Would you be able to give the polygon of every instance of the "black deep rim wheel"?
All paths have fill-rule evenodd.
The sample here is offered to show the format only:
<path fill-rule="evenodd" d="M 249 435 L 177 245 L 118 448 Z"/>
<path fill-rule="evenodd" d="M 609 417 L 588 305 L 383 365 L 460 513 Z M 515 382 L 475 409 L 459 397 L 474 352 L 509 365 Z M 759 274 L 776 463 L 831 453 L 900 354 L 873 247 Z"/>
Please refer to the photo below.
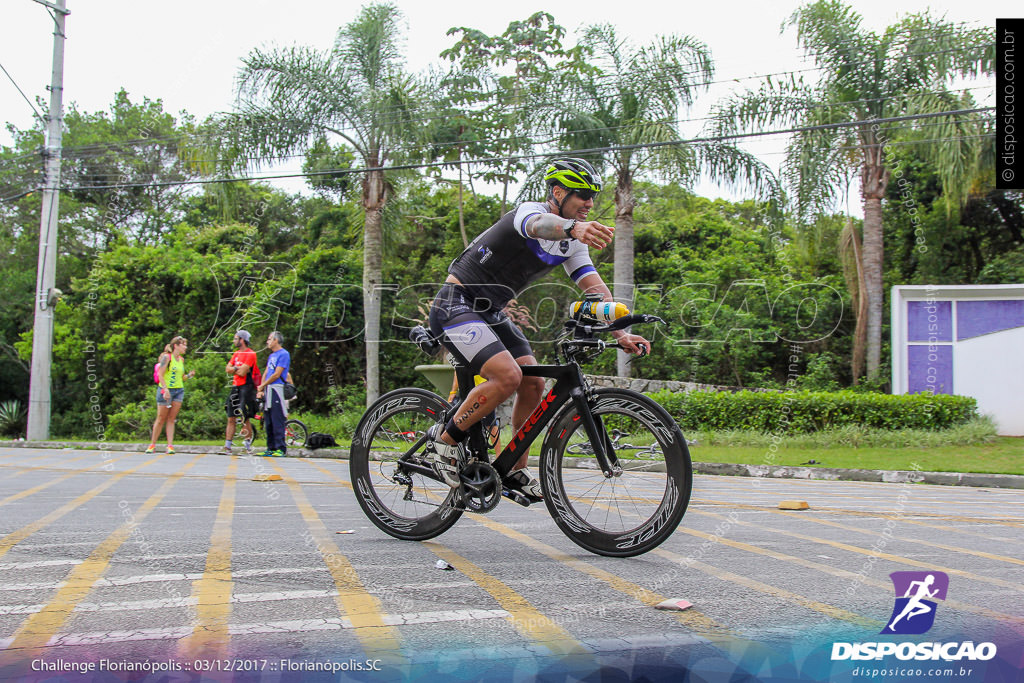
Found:
<path fill-rule="evenodd" d="M 462 514 L 460 493 L 436 479 L 405 466 L 405 461 L 420 467 L 428 467 L 429 463 L 422 459 L 424 436 L 427 429 L 441 418 L 448 404 L 434 394 L 420 389 L 408 388 L 390 392 L 377 400 L 364 414 L 353 437 L 350 455 L 350 474 L 357 500 L 367 517 L 379 528 L 393 537 L 405 540 L 423 540 L 435 537 L 450 528 Z"/>
<path fill-rule="evenodd" d="M 685 439 L 674 421 L 663 408 L 649 398 L 632 391 L 616 389 L 597 389 L 590 402 L 591 409 L 610 440 L 614 428 L 629 433 L 629 438 L 621 441 L 617 452 L 622 470 L 621 476 L 606 478 L 598 464 L 585 429 L 573 405 L 569 404 L 555 420 L 544 442 L 541 459 L 541 480 L 547 507 L 561 530 L 581 547 L 601 555 L 624 557 L 642 554 L 659 545 L 675 531 L 688 505 L 692 486 L 692 467 Z"/>

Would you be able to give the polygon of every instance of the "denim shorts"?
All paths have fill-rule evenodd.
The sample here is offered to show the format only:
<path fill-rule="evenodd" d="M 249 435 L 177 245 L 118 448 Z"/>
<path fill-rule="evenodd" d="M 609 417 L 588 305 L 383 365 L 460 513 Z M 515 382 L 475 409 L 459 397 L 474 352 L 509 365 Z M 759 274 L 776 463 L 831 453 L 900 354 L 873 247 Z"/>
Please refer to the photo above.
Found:
<path fill-rule="evenodd" d="M 157 405 L 170 407 L 171 403 L 182 403 L 184 395 L 184 388 L 173 388 L 169 389 L 170 395 L 169 400 L 164 398 L 162 391 L 158 386 L 157 391 Z"/>

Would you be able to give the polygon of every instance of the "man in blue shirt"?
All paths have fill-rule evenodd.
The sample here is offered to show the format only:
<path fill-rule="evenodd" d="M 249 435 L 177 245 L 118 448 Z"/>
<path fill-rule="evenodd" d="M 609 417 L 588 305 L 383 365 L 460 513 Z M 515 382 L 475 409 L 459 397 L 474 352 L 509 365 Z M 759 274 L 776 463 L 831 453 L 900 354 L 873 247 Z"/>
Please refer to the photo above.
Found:
<path fill-rule="evenodd" d="M 267 451 L 261 455 L 265 457 L 281 457 L 286 454 L 285 427 L 287 412 L 283 393 L 285 381 L 289 373 L 290 363 L 290 353 L 283 348 L 283 335 L 278 331 L 272 331 L 268 337 L 265 345 L 271 351 L 261 382 L 257 388 L 257 399 L 263 399 L 265 394 L 264 421 L 267 439 Z"/>

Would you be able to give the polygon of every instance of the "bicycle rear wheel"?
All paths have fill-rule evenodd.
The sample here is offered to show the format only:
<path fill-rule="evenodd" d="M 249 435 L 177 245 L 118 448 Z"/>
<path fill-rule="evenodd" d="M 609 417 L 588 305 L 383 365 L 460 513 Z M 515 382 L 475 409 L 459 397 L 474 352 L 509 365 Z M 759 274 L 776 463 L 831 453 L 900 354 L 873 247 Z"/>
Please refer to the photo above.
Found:
<path fill-rule="evenodd" d="M 674 420 L 660 405 L 640 393 L 619 389 L 596 389 L 589 402 L 592 413 L 608 445 L 612 443 L 614 429 L 623 433 L 614 449 L 622 470 L 621 475 L 606 478 L 599 465 L 587 432 L 574 405 L 570 402 L 555 419 L 544 441 L 541 458 L 540 477 L 548 509 L 558 526 L 572 541 L 591 552 L 605 556 L 627 557 L 645 553 L 660 544 L 674 532 L 687 508 L 692 488 L 692 467 L 686 441 Z"/>
<path fill-rule="evenodd" d="M 462 514 L 461 499 L 457 491 L 423 470 L 430 467 L 423 449 L 427 428 L 439 420 L 449 405 L 435 394 L 420 389 L 408 388 L 392 391 L 379 398 L 364 414 L 353 437 L 350 455 L 350 474 L 357 500 L 367 517 L 379 528 L 393 537 L 405 540 L 424 540 L 435 537 L 450 528 Z"/>
<path fill-rule="evenodd" d="M 308 438 L 308 429 L 304 423 L 296 419 L 288 419 L 285 424 L 285 438 L 286 446 L 290 448 L 292 447 L 299 448 L 304 447 Z"/>

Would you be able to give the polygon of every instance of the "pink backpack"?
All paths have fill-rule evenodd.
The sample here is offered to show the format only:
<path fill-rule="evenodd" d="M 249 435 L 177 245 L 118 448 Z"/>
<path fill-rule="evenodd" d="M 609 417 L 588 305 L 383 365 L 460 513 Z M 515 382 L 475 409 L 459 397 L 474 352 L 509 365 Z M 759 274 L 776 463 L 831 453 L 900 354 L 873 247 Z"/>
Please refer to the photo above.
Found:
<path fill-rule="evenodd" d="M 159 384 L 160 380 L 159 370 L 160 366 L 160 360 L 154 365 L 153 378 L 155 384 Z"/>

